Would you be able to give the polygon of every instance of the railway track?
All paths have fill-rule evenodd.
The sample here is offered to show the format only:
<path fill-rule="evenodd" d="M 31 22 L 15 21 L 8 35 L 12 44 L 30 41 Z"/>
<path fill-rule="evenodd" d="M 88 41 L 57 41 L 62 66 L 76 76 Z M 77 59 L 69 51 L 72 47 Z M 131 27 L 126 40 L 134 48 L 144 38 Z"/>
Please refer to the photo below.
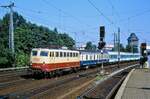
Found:
<path fill-rule="evenodd" d="M 23 75 L 26 75 L 27 74 L 27 70 L 23 70 L 23 71 L 21 70 L 21 71 L 5 71 L 5 72 L 2 72 L 0 73 L 0 87 L 5 84 L 4 83 L 16 82 L 20 80 L 23 80 L 24 78 L 23 78 Z M 22 77 L 21 77 L 22 76 Z"/>
<path fill-rule="evenodd" d="M 11 82 L 6 82 L 0 83 L 0 96 L 3 96 L 11 99 L 30 98 L 35 98 L 56 99 L 73 99 L 78 95 L 85 91 L 85 87 L 86 89 L 94 80 L 96 75 L 99 71 L 98 67 L 93 69 L 89 69 L 85 71 L 80 71 L 77 73 L 70 74 L 61 76 L 62 77 L 55 77 L 48 79 L 40 79 L 38 80 L 31 77 L 28 78 L 30 79 L 26 79 L 19 76 L 18 80 Z M 110 72 L 109 73 L 119 68 L 115 66 L 117 65 L 112 65 L 110 66 L 105 66 L 105 67 L 106 72 Z M 125 63 L 120 66 L 122 68 L 129 64 L 130 63 Z M 136 63 L 132 63 L 130 64 L 134 64 Z M 111 70 L 110 68 L 111 66 Z"/>
<path fill-rule="evenodd" d="M 26 89 L 20 86 L 21 89 L 25 89 L 25 90 L 20 91 L 16 90 L 15 89 L 11 87 L 11 89 L 5 90 L 5 92 L 8 91 L 10 91 L 6 94 L 5 95 L 6 96 L 13 98 L 13 97 L 17 98 L 17 97 L 21 98 L 30 97 L 37 94 L 41 93 L 47 90 L 52 89 L 64 83 L 68 83 L 79 79 L 83 77 L 88 76 L 88 74 L 95 74 L 95 72 L 91 71 L 89 72 L 88 72 L 85 74 L 81 73 L 80 75 L 79 73 L 71 75 L 72 76 L 68 76 L 68 75 L 64 77 L 61 79 L 62 78 L 57 79 L 55 78 L 44 80 L 44 79 L 37 81 L 37 80 L 31 83 L 30 82 L 30 86 L 34 84 L 32 87 L 26 86 Z M 2 93 L 1 90 L 0 93 Z M 3 92 L 3 96 L 4 94 Z M 36 84 L 36 87 L 35 85 Z M 12 89 L 14 90 L 11 90 Z M 4 92 L 4 89 L 3 91 Z"/>
<path fill-rule="evenodd" d="M 114 74 L 110 77 L 109 77 L 104 80 L 93 86 L 89 89 L 87 90 L 78 97 L 78 99 L 113 99 L 115 95 L 115 94 L 117 91 L 119 87 L 124 80 L 125 78 L 132 68 L 135 67 L 139 66 L 139 64 L 135 65 L 133 65 L 133 67 L 131 67 L 124 70 L 121 70 L 121 71 Z"/>

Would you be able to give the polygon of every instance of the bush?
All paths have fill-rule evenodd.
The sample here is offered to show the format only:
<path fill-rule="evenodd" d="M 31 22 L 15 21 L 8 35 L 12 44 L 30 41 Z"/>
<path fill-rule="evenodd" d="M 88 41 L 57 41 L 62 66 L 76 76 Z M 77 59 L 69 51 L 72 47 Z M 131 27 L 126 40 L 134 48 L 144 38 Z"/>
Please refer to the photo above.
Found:
<path fill-rule="evenodd" d="M 0 49 L 1 49 L 0 52 L 0 68 L 4 68 L 11 67 L 14 65 L 14 57 L 10 50 L 1 46 Z"/>
<path fill-rule="evenodd" d="M 16 56 L 16 67 L 20 67 L 29 65 L 29 55 L 26 54 L 22 52 L 18 52 Z"/>

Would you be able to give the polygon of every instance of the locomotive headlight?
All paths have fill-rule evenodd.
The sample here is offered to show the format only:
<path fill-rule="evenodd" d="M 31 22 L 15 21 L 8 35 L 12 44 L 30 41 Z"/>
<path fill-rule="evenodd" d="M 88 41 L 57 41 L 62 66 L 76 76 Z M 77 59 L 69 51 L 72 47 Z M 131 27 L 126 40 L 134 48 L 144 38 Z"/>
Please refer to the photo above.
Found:
<path fill-rule="evenodd" d="M 30 61 L 30 66 L 32 66 L 32 61 Z"/>

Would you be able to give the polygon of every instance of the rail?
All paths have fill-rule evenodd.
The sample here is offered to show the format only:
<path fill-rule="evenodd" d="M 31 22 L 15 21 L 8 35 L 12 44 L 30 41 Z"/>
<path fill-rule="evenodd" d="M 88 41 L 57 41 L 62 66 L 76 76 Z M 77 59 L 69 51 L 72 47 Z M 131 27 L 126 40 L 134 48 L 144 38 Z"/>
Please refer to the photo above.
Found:
<path fill-rule="evenodd" d="M 24 66 L 26 67 L 19 67 L 7 68 L 0 68 L 0 72 L 3 71 L 7 71 L 14 70 L 27 69 L 30 67 L 28 66 Z"/>

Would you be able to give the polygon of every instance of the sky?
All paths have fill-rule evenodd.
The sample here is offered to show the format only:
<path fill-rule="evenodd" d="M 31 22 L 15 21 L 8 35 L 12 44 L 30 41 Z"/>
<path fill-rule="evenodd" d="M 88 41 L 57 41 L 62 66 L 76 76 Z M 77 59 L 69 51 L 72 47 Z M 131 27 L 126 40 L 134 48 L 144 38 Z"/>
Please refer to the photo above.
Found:
<path fill-rule="evenodd" d="M 26 20 L 36 24 L 45 26 L 51 28 L 49 29 L 54 29 L 54 27 L 57 27 L 58 31 L 67 33 L 75 40 L 77 45 L 81 45 L 87 43 L 85 42 L 90 41 L 93 43 L 97 45 L 99 40 L 99 27 L 101 26 L 105 26 L 106 36 L 105 40 L 107 44 L 113 44 L 113 39 L 114 39 L 113 35 L 118 32 L 118 28 L 120 28 L 121 41 L 125 46 L 127 43 L 127 38 L 129 37 L 130 33 L 135 33 L 138 37 L 141 43 L 142 42 L 146 42 L 150 45 L 150 39 L 149 41 L 150 33 L 150 0 L 0 0 L 0 5 L 7 5 L 11 2 L 15 3 L 14 11 L 16 11 L 23 16 Z M 1 8 L 0 9 L 0 18 L 2 18 L 5 14 L 9 12 L 9 9 Z"/>

